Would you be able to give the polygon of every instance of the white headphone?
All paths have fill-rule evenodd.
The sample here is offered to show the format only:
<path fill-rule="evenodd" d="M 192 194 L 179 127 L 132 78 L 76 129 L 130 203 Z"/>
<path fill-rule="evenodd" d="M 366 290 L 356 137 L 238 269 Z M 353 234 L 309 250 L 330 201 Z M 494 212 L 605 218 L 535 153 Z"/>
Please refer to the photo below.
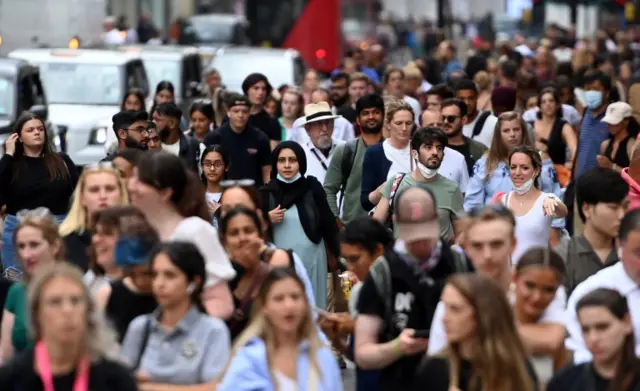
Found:
<path fill-rule="evenodd" d="M 189 295 L 190 295 L 195 291 L 196 287 L 195 283 L 191 282 L 187 287 L 186 289 L 186 293 Z"/>

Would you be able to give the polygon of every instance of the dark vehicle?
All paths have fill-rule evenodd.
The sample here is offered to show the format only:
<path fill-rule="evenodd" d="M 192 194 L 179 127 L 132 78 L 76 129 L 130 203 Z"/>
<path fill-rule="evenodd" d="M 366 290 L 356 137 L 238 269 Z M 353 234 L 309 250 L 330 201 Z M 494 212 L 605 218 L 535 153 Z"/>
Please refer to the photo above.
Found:
<path fill-rule="evenodd" d="M 130 53 L 138 53 L 144 65 L 150 88 L 153 92 L 158 83 L 164 80 L 170 81 L 175 86 L 175 102 L 185 113 L 193 101 L 201 96 L 201 86 L 203 66 L 200 54 L 196 47 L 180 46 L 158 46 L 150 45 L 140 46 L 133 45 L 118 47 L 118 50 Z"/>
<path fill-rule="evenodd" d="M 29 111 L 37 115 L 46 122 L 48 117 L 48 109 L 47 102 L 38 67 L 30 64 L 26 61 L 14 59 L 2 58 L 0 60 L 0 156 L 4 154 L 4 146 L 5 142 L 13 130 L 13 126 L 16 120 L 23 111 Z M 54 141 L 55 137 L 55 133 L 52 126 L 47 123 L 47 128 L 50 134 L 48 139 Z"/>
<path fill-rule="evenodd" d="M 195 40 L 194 44 L 203 45 L 245 45 L 249 42 L 246 29 L 247 25 L 244 18 L 231 14 L 201 14 L 191 16 L 189 21 Z"/>

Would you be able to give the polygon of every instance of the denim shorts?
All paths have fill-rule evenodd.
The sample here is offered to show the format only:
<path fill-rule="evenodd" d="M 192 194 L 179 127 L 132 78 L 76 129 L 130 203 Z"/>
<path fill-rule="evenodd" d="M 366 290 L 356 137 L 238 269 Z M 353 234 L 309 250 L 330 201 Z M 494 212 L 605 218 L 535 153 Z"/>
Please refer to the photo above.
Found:
<path fill-rule="evenodd" d="M 21 281 L 23 276 L 22 266 L 16 257 L 16 253 L 13 243 L 13 237 L 19 221 L 15 215 L 7 215 L 4 221 L 4 229 L 1 237 L 2 241 L 1 258 L 5 278 L 15 281 Z M 59 225 L 67 215 L 56 215 L 55 218 Z"/>

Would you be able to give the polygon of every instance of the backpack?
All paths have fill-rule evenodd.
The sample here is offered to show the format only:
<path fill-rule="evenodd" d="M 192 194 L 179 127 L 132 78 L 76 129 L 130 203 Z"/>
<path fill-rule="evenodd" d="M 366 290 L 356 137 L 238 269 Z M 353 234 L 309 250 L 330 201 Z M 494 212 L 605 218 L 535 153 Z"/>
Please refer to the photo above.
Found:
<path fill-rule="evenodd" d="M 338 209 L 341 209 L 345 194 L 347 181 L 351 173 L 354 164 L 357 151 L 359 138 L 355 138 L 347 142 L 345 145 L 341 162 L 341 175 L 340 195 L 341 193 L 340 199 L 338 203 Z"/>
<path fill-rule="evenodd" d="M 393 231 L 393 205 L 396 194 L 406 174 L 407 173 L 397 173 L 394 178 L 391 188 L 388 201 L 389 203 L 386 224 L 389 229 Z"/>
<path fill-rule="evenodd" d="M 395 336 L 392 332 L 393 305 L 391 272 L 388 260 L 383 255 L 378 257 L 369 270 L 369 274 L 373 281 L 377 292 L 384 304 L 384 310 L 382 334 L 384 342 L 392 340 Z M 453 257 L 455 270 L 456 273 L 463 273 L 470 272 L 469 264 L 464 253 L 450 249 L 451 253 Z"/>
<path fill-rule="evenodd" d="M 476 123 L 475 123 L 471 137 L 472 139 L 480 134 L 487 119 L 491 113 L 488 111 L 484 111 L 486 112 L 482 112 L 478 118 Z"/>

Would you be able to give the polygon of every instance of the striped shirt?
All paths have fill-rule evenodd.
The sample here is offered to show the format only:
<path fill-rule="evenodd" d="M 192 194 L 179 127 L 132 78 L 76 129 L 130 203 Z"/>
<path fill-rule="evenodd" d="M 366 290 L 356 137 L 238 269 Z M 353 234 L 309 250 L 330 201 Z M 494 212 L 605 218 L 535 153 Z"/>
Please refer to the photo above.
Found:
<path fill-rule="evenodd" d="M 602 142 L 608 137 L 609 133 L 607 124 L 601 121 L 604 115 L 604 112 L 594 118 L 590 109 L 584 114 L 584 118 L 580 128 L 578 148 L 578 158 L 576 176 L 577 178 L 585 171 L 598 165 L 596 157 L 599 153 Z"/>

